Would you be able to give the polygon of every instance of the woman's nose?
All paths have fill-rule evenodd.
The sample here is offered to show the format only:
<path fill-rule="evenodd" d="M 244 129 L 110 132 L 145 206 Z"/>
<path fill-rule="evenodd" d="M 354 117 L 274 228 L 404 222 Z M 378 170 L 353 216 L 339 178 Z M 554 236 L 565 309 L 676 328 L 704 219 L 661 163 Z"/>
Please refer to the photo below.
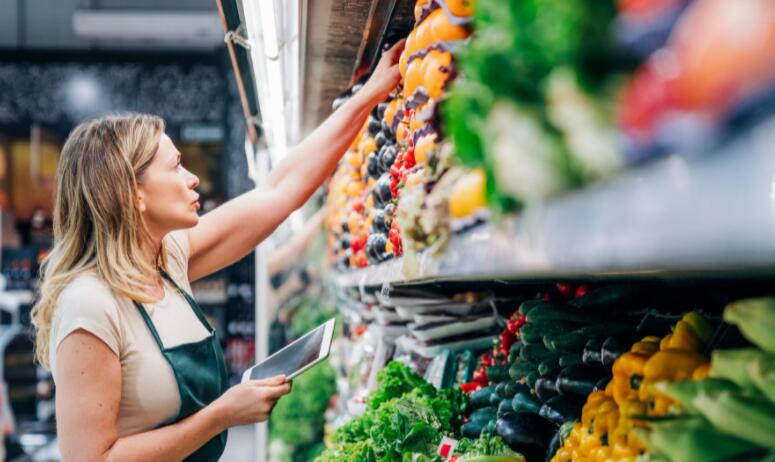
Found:
<path fill-rule="evenodd" d="M 189 178 L 188 186 L 190 189 L 194 189 L 198 186 L 200 181 L 198 177 L 194 174 L 188 171 L 187 171 Z"/>

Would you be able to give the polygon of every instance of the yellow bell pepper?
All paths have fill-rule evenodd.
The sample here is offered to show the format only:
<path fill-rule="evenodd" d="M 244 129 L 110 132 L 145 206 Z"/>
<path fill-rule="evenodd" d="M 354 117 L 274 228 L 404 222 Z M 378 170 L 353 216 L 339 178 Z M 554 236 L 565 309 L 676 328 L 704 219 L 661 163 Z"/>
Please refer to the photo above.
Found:
<path fill-rule="evenodd" d="M 669 342 L 668 343 L 667 348 L 671 349 L 684 350 L 696 352 L 701 351 L 703 347 L 703 343 L 695 332 L 692 326 L 687 322 L 683 320 L 679 320 L 676 325 Z"/>
<path fill-rule="evenodd" d="M 668 380 L 672 381 L 689 379 L 692 375 L 695 369 L 707 361 L 701 354 L 694 351 L 667 349 L 655 353 L 645 364 L 643 368 L 643 374 L 644 378 L 652 381 Z"/>
<path fill-rule="evenodd" d="M 710 362 L 706 362 L 694 370 L 692 376 L 692 380 L 700 380 L 708 377 L 710 372 Z"/>
<path fill-rule="evenodd" d="M 713 328 L 709 322 L 701 315 L 695 311 L 691 311 L 683 316 L 682 320 L 688 323 L 692 327 L 694 332 L 701 342 L 703 347 L 710 341 L 713 335 Z"/>
<path fill-rule="evenodd" d="M 668 334 L 661 340 L 659 345 L 660 349 L 667 349 L 672 338 L 672 334 Z"/>

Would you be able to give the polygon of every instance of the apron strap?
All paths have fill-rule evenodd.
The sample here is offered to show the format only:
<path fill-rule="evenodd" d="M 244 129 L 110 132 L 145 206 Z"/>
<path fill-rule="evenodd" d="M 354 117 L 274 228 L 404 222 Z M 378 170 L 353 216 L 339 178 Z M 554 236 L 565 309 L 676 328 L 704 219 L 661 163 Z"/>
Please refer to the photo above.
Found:
<path fill-rule="evenodd" d="M 173 285 L 189 304 L 197 318 L 211 335 L 215 333 L 214 329 L 207 320 L 201 309 L 193 298 L 176 284 L 174 281 L 164 270 L 160 269 L 160 274 Z M 147 311 L 142 304 L 137 301 L 133 300 L 134 305 L 137 307 L 144 321 L 151 332 L 157 344 L 162 351 L 166 349 Z"/>
<path fill-rule="evenodd" d="M 162 269 L 160 269 L 160 274 L 172 284 L 185 299 L 188 303 L 201 323 L 205 326 L 208 331 L 212 334 L 214 333 L 214 328 L 210 324 L 207 319 L 204 313 L 201 309 L 196 301 L 185 291 Z"/>

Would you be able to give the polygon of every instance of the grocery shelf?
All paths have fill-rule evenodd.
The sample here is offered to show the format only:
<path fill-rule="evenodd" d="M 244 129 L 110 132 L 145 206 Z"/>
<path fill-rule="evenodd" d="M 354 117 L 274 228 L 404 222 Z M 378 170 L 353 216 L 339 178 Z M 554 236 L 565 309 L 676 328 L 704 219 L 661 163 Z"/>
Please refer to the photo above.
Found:
<path fill-rule="evenodd" d="M 775 269 L 775 117 L 752 126 L 713 152 L 697 158 L 671 156 L 626 172 L 611 180 L 565 195 L 542 206 L 525 210 L 518 216 L 507 219 L 498 228 L 488 223 L 453 237 L 441 255 L 435 256 L 426 253 L 419 256 L 416 274 L 409 278 L 403 271 L 401 258 L 368 268 L 334 274 L 331 281 L 339 287 L 373 286 L 441 280 L 509 279 L 520 280 L 573 277 L 649 277 L 747 273 Z"/>

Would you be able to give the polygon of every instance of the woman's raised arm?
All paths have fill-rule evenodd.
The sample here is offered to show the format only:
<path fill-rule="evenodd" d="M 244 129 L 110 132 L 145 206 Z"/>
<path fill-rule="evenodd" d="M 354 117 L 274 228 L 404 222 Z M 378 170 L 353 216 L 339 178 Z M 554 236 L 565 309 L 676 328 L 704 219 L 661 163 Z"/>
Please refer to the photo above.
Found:
<path fill-rule="evenodd" d="M 304 204 L 312 194 L 333 171 L 337 163 L 358 133 L 371 110 L 393 90 L 399 81 L 398 59 L 403 48 L 403 41 L 384 53 L 373 75 L 360 90 L 305 139 L 291 150 L 273 170 L 268 179 L 268 184 L 261 188 L 246 193 L 224 204 L 202 217 L 198 225 L 190 230 L 189 279 L 194 281 L 234 262 L 252 250 L 295 210 Z"/>

